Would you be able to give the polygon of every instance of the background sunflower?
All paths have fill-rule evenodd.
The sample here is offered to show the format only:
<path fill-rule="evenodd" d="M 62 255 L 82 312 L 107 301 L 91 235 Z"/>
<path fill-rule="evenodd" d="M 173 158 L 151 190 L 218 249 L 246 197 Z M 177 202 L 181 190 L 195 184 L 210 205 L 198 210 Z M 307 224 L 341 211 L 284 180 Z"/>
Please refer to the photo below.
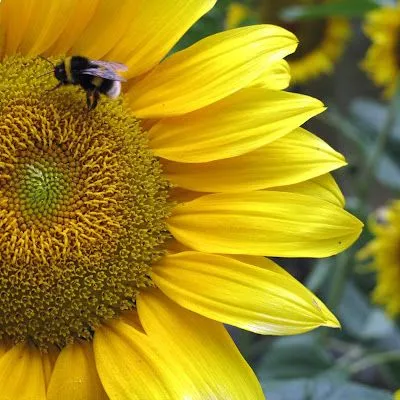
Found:
<path fill-rule="evenodd" d="M 239 2 L 230 3 L 227 9 L 226 22 L 226 27 L 231 28 L 247 22 L 250 19 L 257 20 L 261 22 L 277 24 L 281 26 L 285 26 L 290 30 L 295 33 L 298 38 L 300 43 L 296 52 L 288 57 L 291 72 L 292 84 L 301 84 L 331 72 L 338 61 L 344 50 L 347 43 L 350 32 L 350 24 L 347 19 L 339 17 L 328 17 L 305 21 L 286 18 L 284 12 L 291 7 L 301 5 L 311 5 L 321 3 L 308 0 L 298 1 L 280 1 L 266 0 L 264 1 L 259 1 L 259 7 L 257 11 L 251 9 L 251 7 Z"/>
<path fill-rule="evenodd" d="M 385 7 L 371 11 L 366 15 L 363 27 L 365 34 L 370 39 L 371 44 L 362 63 L 362 67 L 374 82 L 375 84 L 384 88 L 384 93 L 386 97 L 390 97 L 394 95 L 396 90 L 396 82 L 399 76 L 400 66 L 400 2 L 396 4 L 389 4 Z"/>

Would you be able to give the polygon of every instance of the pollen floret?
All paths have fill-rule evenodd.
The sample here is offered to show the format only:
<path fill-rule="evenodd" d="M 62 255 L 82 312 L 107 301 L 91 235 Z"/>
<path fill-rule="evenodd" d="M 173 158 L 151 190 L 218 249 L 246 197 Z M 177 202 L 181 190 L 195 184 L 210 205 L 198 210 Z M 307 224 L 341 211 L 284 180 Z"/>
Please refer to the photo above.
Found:
<path fill-rule="evenodd" d="M 167 199 L 168 184 L 163 177 L 160 166 L 147 147 L 147 139 L 137 120 L 127 112 L 119 102 L 103 102 L 95 112 L 87 113 L 83 94 L 75 88 L 64 88 L 58 91 L 45 93 L 50 81 L 33 78 L 44 72 L 45 64 L 39 60 L 14 57 L 5 60 L 0 67 L 0 182 L 0 337 L 10 338 L 14 342 L 30 340 L 40 347 L 56 344 L 61 347 L 78 337 L 90 338 L 95 327 L 104 320 L 118 315 L 120 311 L 134 308 L 137 290 L 152 284 L 148 274 L 153 262 L 163 254 L 162 245 L 168 235 L 164 222 L 169 210 Z"/>

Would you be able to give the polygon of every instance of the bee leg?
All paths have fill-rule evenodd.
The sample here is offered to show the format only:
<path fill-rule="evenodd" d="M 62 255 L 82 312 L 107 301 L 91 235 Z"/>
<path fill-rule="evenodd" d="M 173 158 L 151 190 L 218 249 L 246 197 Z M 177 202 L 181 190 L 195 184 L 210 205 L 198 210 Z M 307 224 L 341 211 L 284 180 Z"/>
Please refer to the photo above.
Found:
<path fill-rule="evenodd" d="M 60 81 L 57 85 L 50 89 L 46 90 L 48 92 L 53 91 L 57 89 L 63 85 L 62 81 L 61 83 Z"/>
<path fill-rule="evenodd" d="M 98 90 L 94 89 L 95 90 L 88 90 L 86 93 L 87 97 L 87 101 L 88 111 L 94 110 L 96 107 L 98 103 L 99 97 L 100 99 L 100 94 Z"/>

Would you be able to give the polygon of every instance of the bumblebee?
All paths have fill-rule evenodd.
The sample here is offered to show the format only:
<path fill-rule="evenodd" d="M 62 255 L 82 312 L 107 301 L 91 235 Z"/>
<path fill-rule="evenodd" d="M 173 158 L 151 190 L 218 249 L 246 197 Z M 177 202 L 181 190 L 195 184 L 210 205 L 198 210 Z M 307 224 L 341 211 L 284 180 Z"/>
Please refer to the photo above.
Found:
<path fill-rule="evenodd" d="M 101 93 L 111 98 L 117 98 L 121 90 L 121 82 L 126 80 L 117 74 L 117 71 L 126 71 L 128 67 L 123 64 L 112 62 L 96 60 L 92 60 L 81 56 L 69 56 L 54 66 L 54 76 L 59 82 L 52 90 L 54 90 L 64 85 L 80 85 L 86 92 L 87 105 L 89 110 L 95 109 L 98 103 Z M 50 60 L 44 59 L 50 63 Z"/>

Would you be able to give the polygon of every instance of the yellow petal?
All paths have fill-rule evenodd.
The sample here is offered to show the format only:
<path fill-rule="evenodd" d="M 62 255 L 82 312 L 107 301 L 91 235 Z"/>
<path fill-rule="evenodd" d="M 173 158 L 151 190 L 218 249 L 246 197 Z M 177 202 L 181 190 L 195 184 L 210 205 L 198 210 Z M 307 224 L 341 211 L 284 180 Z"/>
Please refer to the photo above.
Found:
<path fill-rule="evenodd" d="M 104 58 L 111 60 L 117 60 L 126 64 L 130 68 L 125 76 L 130 77 L 140 75 L 152 68 L 163 59 L 173 46 L 181 37 L 197 20 L 214 6 L 216 0 L 136 0 L 137 8 L 130 16 L 131 21 L 128 28 L 120 39 Z"/>
<path fill-rule="evenodd" d="M 4 355 L 0 359 L 0 371 L 1 393 L 0 398 L 10 400 L 46 400 L 45 383 L 41 356 L 39 351 L 29 345 L 20 344 L 13 347 Z"/>
<path fill-rule="evenodd" d="M 181 397 L 195 400 L 214 399 L 243 399 L 260 400 L 264 399 L 260 386 L 254 374 L 242 357 L 222 324 L 200 316 L 182 308 L 170 300 L 157 290 L 150 290 L 140 294 L 138 301 L 138 313 L 144 328 L 151 339 L 161 344 L 160 350 L 163 354 L 172 364 L 176 362 L 183 366 L 185 373 L 191 377 L 196 386 L 196 393 L 187 393 L 187 397 Z"/>
<path fill-rule="evenodd" d="M 59 354 L 60 353 L 58 349 L 50 347 L 47 351 L 47 352 L 42 354 L 42 360 L 44 376 L 45 381 L 46 389 L 48 388 L 53 371 L 57 358 Z"/>
<path fill-rule="evenodd" d="M 93 352 L 92 343 L 88 342 L 82 342 L 66 346 L 61 352 L 56 362 L 48 389 L 47 400 L 96 400 L 107 399 L 106 395 L 99 379 L 96 368 Z"/>
<path fill-rule="evenodd" d="M 336 152 L 322 140 L 303 129 L 300 128 L 263 147 L 240 156 L 206 163 L 196 163 L 188 164 L 173 162 L 163 162 L 163 168 L 168 178 L 173 184 L 186 189 L 204 192 L 243 192 L 293 184 L 305 181 L 338 168 L 346 164 L 342 155 Z"/>
<path fill-rule="evenodd" d="M 303 333 L 316 328 L 322 325 L 338 327 L 339 323 L 327 308 L 316 300 L 315 296 L 301 284 L 285 272 L 276 272 L 278 267 L 275 263 L 274 268 L 261 268 L 232 258 L 219 255 L 196 252 L 183 252 L 166 256 L 153 267 L 152 274 L 153 281 L 167 296 L 183 307 L 211 319 L 246 329 L 259 334 L 282 335 Z"/>
<path fill-rule="evenodd" d="M 291 78 L 289 65 L 286 60 L 282 59 L 275 63 L 271 63 L 262 73 L 259 77 L 252 82 L 250 86 L 263 87 L 268 89 L 277 90 L 281 90 L 285 89 L 289 86 Z"/>
<path fill-rule="evenodd" d="M 190 250 L 192 249 L 188 248 L 179 242 L 172 238 L 173 239 L 168 240 L 166 246 L 168 254 L 172 254 Z"/>
<path fill-rule="evenodd" d="M 45 53 L 47 55 L 57 55 L 70 53 L 72 47 L 80 38 L 82 34 L 89 24 L 95 24 L 100 22 L 94 18 L 96 10 L 99 12 L 98 6 L 102 0 L 86 0 L 82 1 L 76 0 L 76 4 L 69 18 L 65 20 L 65 27 L 55 42 Z M 86 56 L 90 55 L 86 53 L 81 53 Z M 101 34 L 104 30 L 104 26 L 101 30 Z"/>
<path fill-rule="evenodd" d="M 134 20 L 134 16 L 138 11 L 140 2 L 131 0 L 118 0 L 118 3 L 107 0 L 100 0 L 90 21 L 70 50 L 71 54 L 81 54 L 94 59 L 99 59 L 104 57 L 121 39 L 128 28 Z M 121 60 L 110 60 L 113 61 L 123 61 Z"/>
<path fill-rule="evenodd" d="M 156 155 L 169 160 L 188 163 L 197 163 L 217 160 L 237 156 L 259 148 L 285 135 L 297 128 L 311 117 L 318 114 L 324 110 L 324 106 L 319 100 L 303 95 L 270 90 L 263 88 L 246 88 L 219 102 L 198 111 L 179 117 L 162 119 L 149 130 L 150 145 Z"/>
<path fill-rule="evenodd" d="M 0 1 L 0 59 L 3 55 L 5 42 L 5 29 L 4 12 L 4 8 L 1 3 L 1 0 Z"/>
<path fill-rule="evenodd" d="M 169 192 L 169 199 L 173 202 L 187 202 L 195 199 L 204 195 L 205 195 L 205 193 L 192 191 L 178 187 L 172 187 Z"/>
<path fill-rule="evenodd" d="M 373 240 L 369 242 L 357 252 L 356 257 L 356 259 L 360 261 L 364 261 L 373 256 L 376 251 L 378 250 L 379 246 L 377 240 Z"/>
<path fill-rule="evenodd" d="M 233 93 L 246 86 L 261 74 L 269 63 L 280 59 L 294 51 L 297 41 L 293 34 L 281 28 L 270 25 L 256 25 L 223 32 L 210 36 L 198 42 L 192 46 L 169 57 L 142 79 L 131 86 L 128 95 L 128 99 L 135 115 L 141 118 L 149 118 L 184 114 L 209 105 Z"/>
<path fill-rule="evenodd" d="M 112 321 L 108 326 L 103 326 L 96 329 L 94 341 L 94 350 L 97 369 L 102 383 L 110 399 L 127 400 L 173 400 L 185 397 L 176 397 L 174 381 L 179 384 L 176 379 L 168 378 L 170 371 L 174 371 L 173 365 L 169 366 L 168 363 L 173 364 L 173 360 L 164 361 L 160 356 L 155 346 L 142 331 L 120 319 Z"/>
<path fill-rule="evenodd" d="M 339 207 L 343 208 L 345 204 L 345 200 L 342 192 L 334 179 L 331 174 L 325 174 L 306 181 L 291 185 L 287 186 L 283 186 L 273 189 L 285 192 L 298 193 L 321 198 L 323 200 L 330 202 L 335 205 Z"/>
<path fill-rule="evenodd" d="M 35 0 L 3 0 L 0 5 L 0 20 L 3 39 L 2 40 L 0 54 L 7 55 L 15 54 L 27 28 L 31 15 Z"/>
<path fill-rule="evenodd" d="M 270 191 L 262 191 L 236 194 L 214 194 L 203 196 L 190 202 L 177 204 L 167 222 L 169 230 L 177 240 L 195 250 L 212 253 L 261 255 L 284 257 L 326 257 L 342 251 L 355 241 L 361 232 L 362 224 L 359 220 L 341 208 L 330 203 L 308 195 Z"/>
<path fill-rule="evenodd" d="M 8 342 L 6 342 L 3 340 L 1 340 L 0 343 L 0 358 L 8 352 L 11 346 L 10 346 Z"/>
<path fill-rule="evenodd" d="M 6 54 L 12 54 L 16 52 L 29 55 L 34 55 L 42 53 L 50 47 L 57 39 L 61 34 L 69 19 L 72 15 L 77 5 L 77 0 L 56 1 L 46 0 L 3 0 L 2 7 L 3 16 L 6 23 Z"/>

